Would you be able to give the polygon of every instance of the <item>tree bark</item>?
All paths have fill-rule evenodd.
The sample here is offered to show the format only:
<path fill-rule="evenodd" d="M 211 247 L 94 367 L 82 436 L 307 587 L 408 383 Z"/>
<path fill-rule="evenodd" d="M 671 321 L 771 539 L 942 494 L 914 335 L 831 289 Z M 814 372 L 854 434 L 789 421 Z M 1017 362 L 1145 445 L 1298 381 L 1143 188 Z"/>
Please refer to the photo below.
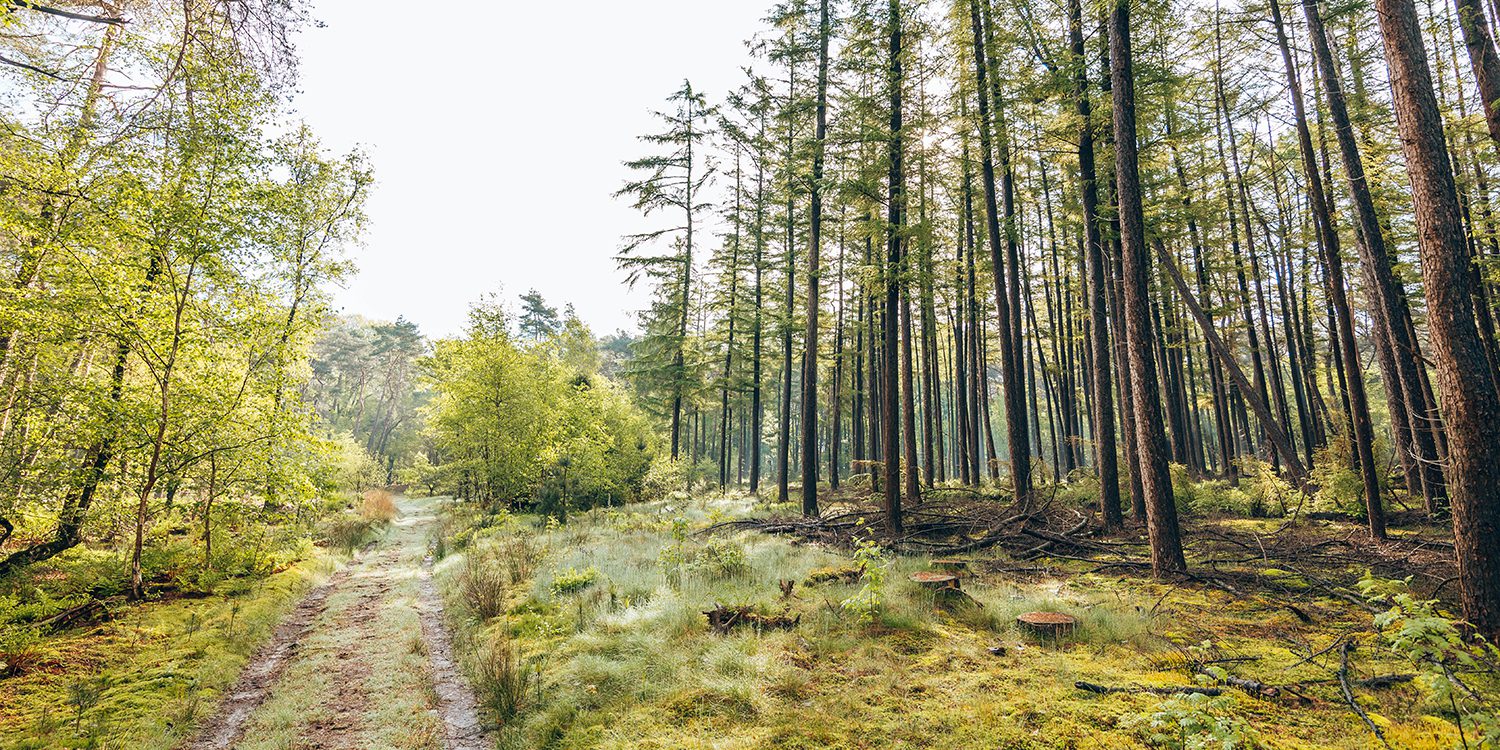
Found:
<path fill-rule="evenodd" d="M 1126 331 L 1136 422 L 1138 456 L 1150 541 L 1153 573 L 1161 575 L 1186 569 L 1167 461 L 1167 446 L 1162 424 L 1158 384 L 1155 377 L 1149 319 L 1149 254 L 1147 250 L 1138 166 L 1134 84 L 1131 56 L 1129 0 L 1117 0 L 1112 10 L 1110 22 L 1111 69 L 1116 153 L 1116 193 L 1119 207 L 1123 261 Z"/>
<path fill-rule="evenodd" d="M 1400 136 L 1413 196 L 1434 359 L 1448 427 L 1448 487 L 1452 510 L 1463 616 L 1488 637 L 1500 636 L 1500 555 L 1493 541 L 1500 537 L 1500 399 L 1471 310 L 1472 279 L 1453 173 L 1413 0 L 1375 0 Z"/>

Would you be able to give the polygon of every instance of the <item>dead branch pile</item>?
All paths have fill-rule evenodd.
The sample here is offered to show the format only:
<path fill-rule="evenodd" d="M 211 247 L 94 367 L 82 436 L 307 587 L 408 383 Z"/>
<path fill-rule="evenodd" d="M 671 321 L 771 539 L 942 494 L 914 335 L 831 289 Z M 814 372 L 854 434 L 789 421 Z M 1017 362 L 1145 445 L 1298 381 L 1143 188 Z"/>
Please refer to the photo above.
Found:
<path fill-rule="evenodd" d="M 711 629 L 718 634 L 727 634 L 736 627 L 747 626 L 759 631 L 780 629 L 789 631 L 800 622 L 801 615 L 791 616 L 784 613 L 769 615 L 758 613 L 752 606 L 727 606 L 717 603 L 714 609 L 703 612 Z"/>

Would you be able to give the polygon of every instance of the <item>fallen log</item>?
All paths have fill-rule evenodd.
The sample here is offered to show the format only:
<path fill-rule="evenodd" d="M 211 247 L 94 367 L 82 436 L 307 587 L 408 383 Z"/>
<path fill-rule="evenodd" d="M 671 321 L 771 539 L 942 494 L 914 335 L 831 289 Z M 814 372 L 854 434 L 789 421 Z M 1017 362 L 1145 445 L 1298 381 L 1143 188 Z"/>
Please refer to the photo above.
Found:
<path fill-rule="evenodd" d="M 800 614 L 790 617 L 785 614 L 775 615 L 767 615 L 756 612 L 752 606 L 739 606 L 729 607 L 722 605 L 716 605 L 715 609 L 703 612 L 711 629 L 718 634 L 727 634 L 736 627 L 748 626 L 760 631 L 771 629 L 790 630 L 800 622 Z"/>
<path fill-rule="evenodd" d="M 107 614 L 109 607 L 124 601 L 124 597 L 110 597 L 105 599 L 93 599 L 65 610 L 37 623 L 39 627 L 51 630 L 61 630 L 83 622 L 91 622 Z"/>
<path fill-rule="evenodd" d="M 1144 693 L 1160 695 L 1193 694 L 1200 694 L 1210 696 L 1217 696 L 1222 695 L 1222 690 L 1214 687 L 1194 686 L 1182 686 L 1160 687 L 1134 685 L 1130 686 L 1107 686 L 1083 681 L 1079 681 L 1074 683 L 1077 689 L 1103 695 L 1121 693 Z"/>

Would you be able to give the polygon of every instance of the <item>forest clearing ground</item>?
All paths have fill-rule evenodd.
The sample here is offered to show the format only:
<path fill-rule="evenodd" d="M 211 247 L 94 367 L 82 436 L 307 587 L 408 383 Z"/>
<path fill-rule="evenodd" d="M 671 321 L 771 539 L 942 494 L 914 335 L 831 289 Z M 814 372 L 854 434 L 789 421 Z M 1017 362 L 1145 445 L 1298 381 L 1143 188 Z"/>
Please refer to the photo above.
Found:
<path fill-rule="evenodd" d="M 282 663 L 268 667 L 256 661 L 191 748 L 241 748 L 245 750 L 290 750 L 382 748 L 469 750 L 480 737 L 472 697 L 460 699 L 469 689 L 447 658 L 435 670 L 427 655 L 452 652 L 441 631 L 442 613 L 427 609 L 441 603 L 422 595 L 423 563 L 437 499 L 401 500 L 401 514 L 385 536 L 306 600 L 261 653 L 285 655 Z M 317 611 L 302 628 L 297 621 L 309 609 Z M 438 648 L 431 651 L 429 639 L 438 639 Z M 471 738 L 470 745 L 453 739 Z"/>
<path fill-rule="evenodd" d="M 962 587 L 982 608 L 947 607 L 908 578 L 931 565 L 921 554 L 887 557 L 878 613 L 862 622 L 857 606 L 864 584 L 835 578 L 808 582 L 852 566 L 848 549 L 749 530 L 706 531 L 726 519 L 792 510 L 739 497 L 678 499 L 571 514 L 566 525 L 455 504 L 449 555 L 436 572 L 454 607 L 462 607 L 466 570 L 511 565 L 528 549 L 535 552 L 527 580 L 510 588 L 503 614 L 495 618 L 457 617 L 463 644 L 513 644 L 520 665 L 538 672 L 521 708 L 500 734 L 502 748 L 860 748 L 1117 748 L 1178 747 L 1158 739 L 1156 722 L 1224 722 L 1225 733 L 1254 737 L 1268 748 L 1363 748 L 1379 745 L 1331 682 L 1338 659 L 1314 655 L 1348 638 L 1360 641 L 1353 679 L 1407 672 L 1411 666 L 1388 653 L 1370 631 L 1370 615 L 1346 601 L 1307 588 L 1299 599 L 1311 623 L 1267 599 L 1189 583 L 1163 584 L 1138 576 L 1098 573 L 1065 560 L 1017 565 L 997 549 L 966 556 L 973 572 Z M 1452 726 L 1413 683 L 1358 690 L 1360 704 L 1380 722 L 1394 747 L 1439 749 L 1461 743 Z M 1206 701 L 1138 692 L 1097 695 L 1075 687 L 1075 681 L 1129 687 L 1195 686 L 1206 664 L 1235 677 L 1300 686 L 1310 699 L 1256 697 L 1220 682 L 1221 695 Z M 801 618 L 791 630 L 710 632 L 703 614 L 719 603 Z M 1016 630 L 1015 616 L 1034 610 L 1063 612 L 1078 618 L 1079 630 L 1064 639 L 1040 641 Z"/>

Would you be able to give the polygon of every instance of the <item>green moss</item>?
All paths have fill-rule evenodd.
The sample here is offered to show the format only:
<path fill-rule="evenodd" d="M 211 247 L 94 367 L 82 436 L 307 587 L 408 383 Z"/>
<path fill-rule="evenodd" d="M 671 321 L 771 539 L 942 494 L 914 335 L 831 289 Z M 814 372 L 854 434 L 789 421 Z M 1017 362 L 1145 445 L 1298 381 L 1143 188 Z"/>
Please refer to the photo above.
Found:
<path fill-rule="evenodd" d="M 216 697 L 233 683 L 249 656 L 307 589 L 326 579 L 336 563 L 328 554 L 313 553 L 309 558 L 267 578 L 242 596 L 156 602 L 128 608 L 117 618 L 98 627 L 72 631 L 47 639 L 44 647 L 53 668 L 0 682 L 0 748 L 67 747 L 86 740 L 91 731 L 107 734 L 111 747 L 152 749 L 170 747 L 192 732 L 195 722 L 211 710 Z M 75 699 L 82 691 L 97 693 L 81 712 Z"/>

